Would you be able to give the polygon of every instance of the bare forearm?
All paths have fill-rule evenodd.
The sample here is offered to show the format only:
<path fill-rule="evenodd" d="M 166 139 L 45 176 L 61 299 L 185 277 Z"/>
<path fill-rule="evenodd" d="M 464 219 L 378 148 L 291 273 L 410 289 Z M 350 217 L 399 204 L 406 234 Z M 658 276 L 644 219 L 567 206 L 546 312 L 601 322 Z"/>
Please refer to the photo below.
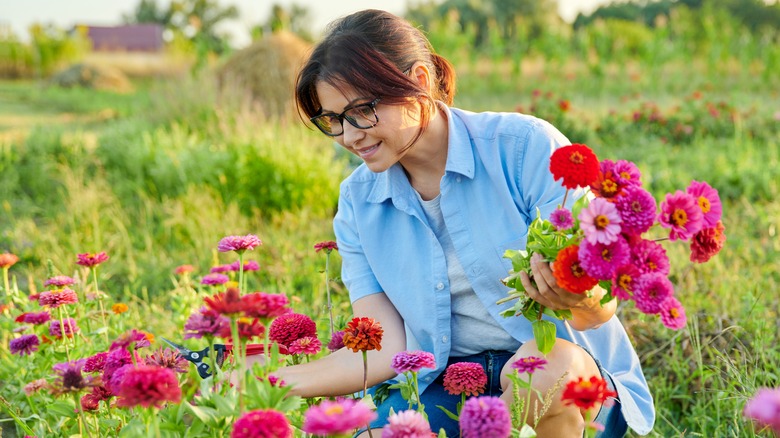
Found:
<path fill-rule="evenodd" d="M 614 314 L 616 310 L 616 300 L 614 299 L 602 306 L 600 300 L 606 292 L 598 286 L 592 290 L 592 297 L 582 303 L 582 306 L 571 309 L 572 315 L 572 319 L 570 322 L 571 327 L 580 331 L 597 328 L 609 320 Z"/>

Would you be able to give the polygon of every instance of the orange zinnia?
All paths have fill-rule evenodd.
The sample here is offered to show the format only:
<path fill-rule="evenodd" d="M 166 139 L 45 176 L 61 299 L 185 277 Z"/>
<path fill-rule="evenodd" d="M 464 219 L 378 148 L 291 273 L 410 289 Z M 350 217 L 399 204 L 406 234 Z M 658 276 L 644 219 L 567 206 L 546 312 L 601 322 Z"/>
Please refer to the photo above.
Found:
<path fill-rule="evenodd" d="M 570 292 L 581 294 L 591 289 L 598 284 L 598 280 L 588 275 L 580 264 L 578 255 L 579 245 L 571 245 L 562 249 L 558 254 L 552 268 L 554 277 L 559 285 Z"/>
<path fill-rule="evenodd" d="M 343 340 L 344 346 L 350 349 L 354 352 L 373 350 L 381 350 L 381 343 L 383 332 L 381 325 L 372 318 L 366 317 L 356 317 L 349 322 L 344 332 Z"/>

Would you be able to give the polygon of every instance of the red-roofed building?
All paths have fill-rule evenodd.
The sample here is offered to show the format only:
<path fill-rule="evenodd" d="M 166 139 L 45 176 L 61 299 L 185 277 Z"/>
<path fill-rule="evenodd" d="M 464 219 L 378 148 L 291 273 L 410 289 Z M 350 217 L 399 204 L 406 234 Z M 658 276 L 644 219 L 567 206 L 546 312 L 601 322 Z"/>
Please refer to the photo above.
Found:
<path fill-rule="evenodd" d="M 163 46 L 163 27 L 158 24 L 134 24 L 132 25 L 110 26 L 84 26 L 86 36 L 92 43 L 92 51 L 115 52 L 156 52 L 162 50 Z"/>

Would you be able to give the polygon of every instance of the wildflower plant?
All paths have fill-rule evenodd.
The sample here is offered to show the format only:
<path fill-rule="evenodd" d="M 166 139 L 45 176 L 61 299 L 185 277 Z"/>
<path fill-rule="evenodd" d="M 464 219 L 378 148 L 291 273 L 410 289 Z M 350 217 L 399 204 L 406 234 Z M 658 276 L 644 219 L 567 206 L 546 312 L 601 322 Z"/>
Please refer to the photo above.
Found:
<path fill-rule="evenodd" d="M 332 241 L 326 241 L 315 244 L 314 247 L 316 252 L 325 251 L 325 268 L 324 268 L 326 292 L 328 314 L 330 325 L 330 336 L 332 337 L 335 331 L 331 296 L 329 275 L 330 265 L 330 255 L 333 250 L 338 250 L 337 242 Z"/>
<path fill-rule="evenodd" d="M 674 286 L 669 279 L 670 263 L 665 250 L 658 242 L 666 240 L 690 242 L 691 262 L 704 263 L 721 250 L 725 241 L 725 228 L 721 220 L 722 206 L 717 191 L 705 182 L 692 181 L 686 189 L 667 194 L 659 205 L 642 186 L 640 171 L 634 163 L 623 160 L 599 160 L 589 147 L 581 143 L 558 148 L 550 158 L 550 171 L 566 190 L 563 201 L 547 220 L 540 217 L 540 211 L 529 226 L 526 248 L 522 250 L 507 250 L 503 256 L 512 260 L 512 269 L 502 282 L 512 289 L 497 304 L 515 302 L 501 313 L 505 317 L 522 315 L 531 321 L 535 340 L 541 352 L 546 355 L 553 348 L 557 329 L 553 322 L 542 319 L 543 315 L 557 319 L 571 319 L 570 310 L 551 310 L 529 298 L 519 274 L 525 272 L 533 282 L 532 259 L 552 263 L 552 271 L 558 285 L 572 293 L 591 296 L 597 284 L 604 292 L 600 299 L 601 306 L 615 298 L 633 302 L 642 313 L 658 315 L 666 327 L 677 330 L 686 325 L 684 308 L 674 296 Z M 586 191 L 568 210 L 566 201 L 571 191 L 578 188 Z M 654 228 L 653 233 L 662 235 L 654 238 L 644 236 Z"/>
<path fill-rule="evenodd" d="M 526 431 L 533 428 L 527 424 L 531 410 L 531 402 L 532 394 L 536 394 L 539 400 L 543 399 L 543 395 L 537 390 L 533 388 L 532 383 L 533 374 L 538 370 L 543 370 L 547 362 L 544 358 L 533 356 L 523 357 L 513 362 L 510 366 L 515 371 L 506 375 L 512 383 L 513 396 L 512 415 L 514 424 L 520 428 L 521 432 Z M 525 390 L 525 398 L 521 398 L 520 388 Z M 527 380 L 522 378 L 524 374 L 527 374 Z"/>

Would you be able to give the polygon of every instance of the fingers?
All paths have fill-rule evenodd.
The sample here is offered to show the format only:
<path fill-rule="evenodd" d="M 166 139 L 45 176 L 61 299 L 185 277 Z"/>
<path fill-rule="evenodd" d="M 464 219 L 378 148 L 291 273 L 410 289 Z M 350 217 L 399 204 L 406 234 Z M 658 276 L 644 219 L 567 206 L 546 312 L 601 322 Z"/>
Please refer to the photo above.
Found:
<path fill-rule="evenodd" d="M 528 277 L 521 275 L 521 280 L 531 298 L 548 308 L 555 310 L 570 309 L 577 306 L 584 297 L 579 294 L 573 294 L 562 288 L 558 285 L 549 263 L 543 261 L 539 254 L 534 254 L 531 259 L 531 270 L 536 284 L 534 285 Z"/>

